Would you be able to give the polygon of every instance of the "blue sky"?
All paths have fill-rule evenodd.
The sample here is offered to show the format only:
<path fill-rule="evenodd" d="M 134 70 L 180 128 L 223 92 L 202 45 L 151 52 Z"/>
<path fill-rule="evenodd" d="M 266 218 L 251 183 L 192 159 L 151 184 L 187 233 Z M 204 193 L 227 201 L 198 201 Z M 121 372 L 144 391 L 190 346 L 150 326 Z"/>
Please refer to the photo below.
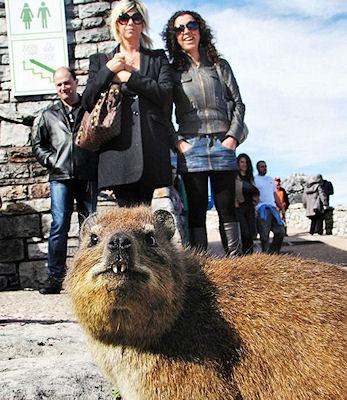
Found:
<path fill-rule="evenodd" d="M 191 9 L 201 13 L 215 33 L 217 49 L 229 62 L 237 79 L 246 108 L 246 119 L 250 132 L 247 141 L 239 147 L 237 151 L 248 153 L 255 164 L 260 158 L 267 161 L 269 175 L 285 178 L 294 173 L 301 172 L 308 175 L 320 173 L 334 184 L 335 195 L 331 197 L 331 205 L 347 204 L 347 0 L 220 0 L 214 1 L 188 0 L 182 1 L 150 0 L 145 2 L 149 10 L 152 37 L 157 48 L 163 46 L 159 33 L 174 11 L 182 9 Z"/>

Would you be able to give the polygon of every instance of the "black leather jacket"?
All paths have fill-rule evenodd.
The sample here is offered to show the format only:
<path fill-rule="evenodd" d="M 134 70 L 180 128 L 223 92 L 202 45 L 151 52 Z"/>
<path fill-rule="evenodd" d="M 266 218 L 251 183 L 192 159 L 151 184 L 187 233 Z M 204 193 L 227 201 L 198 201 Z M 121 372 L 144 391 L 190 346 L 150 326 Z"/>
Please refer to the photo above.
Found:
<path fill-rule="evenodd" d="M 98 154 L 82 149 L 75 145 L 75 137 L 85 110 L 80 105 L 76 111 L 76 117 L 72 130 L 71 128 L 62 102 L 59 101 L 43 111 L 39 124 L 37 132 L 32 144 L 33 151 L 39 163 L 48 169 L 49 176 L 49 180 L 60 180 L 75 179 L 92 181 L 97 179 Z"/>

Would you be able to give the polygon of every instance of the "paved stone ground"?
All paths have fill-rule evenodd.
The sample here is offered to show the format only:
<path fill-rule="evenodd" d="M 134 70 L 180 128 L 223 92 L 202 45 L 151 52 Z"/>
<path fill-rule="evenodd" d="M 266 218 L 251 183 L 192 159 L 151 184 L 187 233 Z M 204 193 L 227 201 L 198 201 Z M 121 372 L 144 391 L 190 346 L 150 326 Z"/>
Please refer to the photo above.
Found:
<path fill-rule="evenodd" d="M 108 400 L 112 399 L 111 392 L 111 387 L 104 379 L 97 368 L 93 363 L 89 355 L 87 342 L 74 316 L 66 293 L 42 296 L 36 291 L 23 290 L 8 292 L 0 292 L 0 364 L 1 400 L 34 400 L 39 399 L 62 400 Z M 289 231 L 289 236 L 285 240 L 282 252 L 294 255 L 321 260 L 343 266 L 347 266 L 347 238 L 339 238 L 331 236 L 311 236 L 306 233 Z M 210 243 L 210 251 L 219 256 L 223 253 L 220 243 L 216 216 L 215 212 L 208 212 L 208 231 Z"/>

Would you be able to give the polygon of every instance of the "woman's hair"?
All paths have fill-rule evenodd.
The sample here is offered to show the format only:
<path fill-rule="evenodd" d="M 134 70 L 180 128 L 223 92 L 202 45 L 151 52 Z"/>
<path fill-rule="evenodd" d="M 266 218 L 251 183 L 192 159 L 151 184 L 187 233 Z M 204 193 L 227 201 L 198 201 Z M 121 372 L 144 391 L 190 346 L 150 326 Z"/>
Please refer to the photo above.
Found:
<path fill-rule="evenodd" d="M 119 43 L 121 43 L 121 39 L 117 27 L 117 23 L 118 19 L 121 14 L 126 13 L 132 9 L 134 9 L 141 14 L 143 18 L 141 38 L 141 45 L 144 47 L 151 48 L 153 43 L 152 39 L 148 36 L 149 26 L 149 19 L 147 10 L 143 3 L 139 1 L 135 0 L 119 0 L 116 4 L 111 13 L 110 22 L 111 26 L 111 30 L 115 40 Z"/>
<path fill-rule="evenodd" d="M 180 71 L 188 70 L 190 63 L 190 59 L 178 43 L 176 38 L 176 34 L 174 28 L 174 24 L 177 17 L 188 14 L 192 16 L 199 26 L 200 38 L 199 48 L 205 49 L 207 58 L 213 64 L 221 62 L 214 43 L 214 39 L 212 35 L 210 27 L 206 23 L 206 22 L 197 12 L 191 11 L 183 11 L 178 11 L 172 15 L 162 33 L 162 37 L 164 41 L 174 68 Z"/>
<path fill-rule="evenodd" d="M 245 153 L 242 153 L 237 156 L 237 161 L 239 164 L 239 160 L 243 157 L 246 161 L 247 167 L 246 174 L 246 178 L 251 181 L 254 181 L 253 168 L 252 162 L 249 156 Z"/>

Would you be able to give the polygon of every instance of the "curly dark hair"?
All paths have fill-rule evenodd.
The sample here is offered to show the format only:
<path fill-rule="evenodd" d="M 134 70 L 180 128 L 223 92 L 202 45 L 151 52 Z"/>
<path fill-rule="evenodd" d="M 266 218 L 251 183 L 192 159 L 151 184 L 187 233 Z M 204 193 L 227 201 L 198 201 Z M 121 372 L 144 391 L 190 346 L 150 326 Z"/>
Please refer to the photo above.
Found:
<path fill-rule="evenodd" d="M 237 157 L 237 161 L 238 163 L 240 159 L 243 158 L 246 160 L 247 167 L 246 174 L 246 178 L 251 181 L 254 181 L 253 168 L 252 162 L 249 156 L 245 153 L 240 153 Z"/>
<path fill-rule="evenodd" d="M 214 39 L 212 35 L 210 27 L 206 23 L 206 22 L 197 12 L 186 10 L 182 10 L 174 13 L 169 20 L 162 33 L 162 37 L 165 43 L 165 47 L 168 52 L 174 68 L 180 71 L 188 70 L 190 64 L 190 60 L 187 55 L 182 49 L 178 43 L 176 38 L 176 34 L 174 28 L 174 23 L 177 17 L 187 14 L 191 15 L 199 24 L 200 38 L 199 48 L 204 48 L 206 52 L 207 58 L 213 64 L 220 62 L 220 58 L 218 53 L 214 44 Z"/>

